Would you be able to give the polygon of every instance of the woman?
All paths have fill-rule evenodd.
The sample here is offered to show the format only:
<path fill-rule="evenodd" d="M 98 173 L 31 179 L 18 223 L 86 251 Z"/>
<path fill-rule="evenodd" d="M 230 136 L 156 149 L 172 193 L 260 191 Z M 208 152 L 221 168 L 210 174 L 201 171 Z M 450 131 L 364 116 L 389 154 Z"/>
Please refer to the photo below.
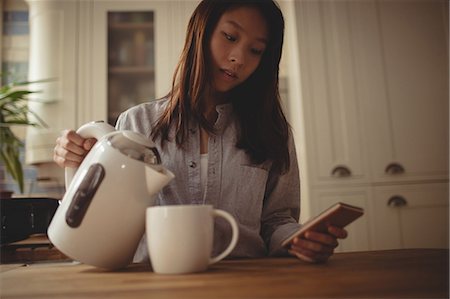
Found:
<path fill-rule="evenodd" d="M 279 255 L 288 252 L 279 245 L 286 237 L 299 228 L 300 187 L 297 160 L 291 131 L 281 108 L 278 87 L 278 74 L 283 42 L 284 22 L 281 11 L 273 1 L 243 1 L 205 0 L 198 5 L 189 22 L 184 49 L 175 73 L 172 90 L 165 98 L 131 108 L 119 117 L 116 127 L 140 132 L 156 141 L 164 165 L 174 173 L 176 178 L 159 193 L 159 204 L 211 204 L 232 214 L 240 225 L 240 241 L 231 255 L 237 257 L 259 257 L 267 255 Z M 318 262 L 326 261 L 338 244 L 337 239 L 346 237 L 346 230 L 330 226 L 328 235 L 309 231 L 303 239 L 296 238 L 292 243 L 289 252 L 303 260 Z M 54 161 L 63 167 L 77 167 L 95 140 L 85 140 L 72 131 L 66 131 L 56 142 Z M 227 226 L 218 221 L 215 230 L 214 252 L 220 252 L 228 242 L 223 237 L 229 235 Z M 141 248 L 136 256 L 146 252 L 145 248 Z"/>

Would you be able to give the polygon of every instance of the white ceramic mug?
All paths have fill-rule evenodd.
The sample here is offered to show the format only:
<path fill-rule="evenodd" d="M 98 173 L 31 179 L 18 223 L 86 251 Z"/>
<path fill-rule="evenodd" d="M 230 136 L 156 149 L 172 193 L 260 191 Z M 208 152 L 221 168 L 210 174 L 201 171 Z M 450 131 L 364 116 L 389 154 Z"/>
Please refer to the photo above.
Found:
<path fill-rule="evenodd" d="M 210 264 L 215 263 L 226 257 L 233 250 L 237 243 L 238 237 L 238 226 L 232 215 L 222 210 L 215 209 L 210 205 L 173 205 L 171 206 L 158 206 L 147 208 L 146 213 L 146 230 L 147 242 L 151 264 L 154 272 L 165 274 L 177 274 L 197 272 L 206 270 Z M 232 230 L 232 237 L 229 245 L 224 251 L 215 257 L 211 257 L 213 243 L 214 227 L 214 217 L 222 217 L 230 223 Z"/>

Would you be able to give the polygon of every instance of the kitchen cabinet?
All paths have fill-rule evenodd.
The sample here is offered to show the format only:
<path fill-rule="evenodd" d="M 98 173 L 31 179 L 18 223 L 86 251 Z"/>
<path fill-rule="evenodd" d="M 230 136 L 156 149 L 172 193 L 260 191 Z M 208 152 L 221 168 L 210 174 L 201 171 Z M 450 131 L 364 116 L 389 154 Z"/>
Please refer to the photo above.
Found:
<path fill-rule="evenodd" d="M 343 202 L 361 207 L 365 210 L 365 214 L 346 228 L 349 234 L 347 239 L 341 240 L 337 252 L 351 251 L 378 250 L 404 248 L 444 248 L 448 247 L 449 238 L 448 234 L 449 220 L 448 216 L 449 206 L 448 200 L 449 196 L 447 183 L 427 183 L 423 184 L 399 184 L 383 186 L 331 188 L 327 189 L 323 188 L 312 192 L 318 210 L 322 211 L 337 202 Z"/>
<path fill-rule="evenodd" d="M 172 76 L 180 55 L 189 18 L 199 1 L 194 0 L 178 1 L 135 0 L 128 1 L 113 0 L 28 0 L 30 19 L 30 59 L 29 80 L 35 80 L 53 78 L 52 82 L 32 85 L 43 92 L 38 96 L 46 102 L 30 102 L 31 108 L 47 122 L 49 128 L 30 128 L 27 133 L 26 163 L 40 163 L 52 161 L 52 154 L 55 140 L 62 130 L 69 128 L 75 129 L 87 122 L 95 120 L 103 120 L 114 124 L 119 113 L 136 104 L 164 96 L 169 92 L 172 82 Z"/>
<path fill-rule="evenodd" d="M 310 142 L 309 151 L 312 160 L 311 175 L 314 184 L 365 183 L 371 181 L 413 180 L 414 181 L 448 179 L 448 52 L 444 1 L 420 1 L 347 1 L 343 2 L 321 1 L 304 1 L 298 3 L 301 13 L 299 17 L 300 47 L 303 80 L 305 114 L 306 138 Z"/>
<path fill-rule="evenodd" d="M 352 38 L 347 24 L 349 17 L 348 8 L 350 4 L 346 2 L 320 1 L 302 1 L 297 3 L 299 45 L 302 85 L 305 134 L 308 158 L 310 164 L 308 176 L 312 185 L 352 183 L 363 183 L 369 181 L 365 157 L 362 122 L 362 117 L 359 112 L 361 108 L 359 96 L 355 87 L 356 77 L 352 48 Z"/>
<path fill-rule="evenodd" d="M 154 85 L 155 70 L 154 65 L 154 11 L 143 11 L 141 12 L 108 12 L 107 17 L 107 40 L 108 62 L 107 89 L 108 95 L 107 108 L 108 122 L 114 124 L 119 114 L 126 109 L 139 103 L 139 101 L 147 101 L 155 98 Z"/>
<path fill-rule="evenodd" d="M 379 182 L 395 181 L 418 181 L 448 179 L 449 135 L 448 124 L 449 120 L 448 69 L 448 19 L 446 15 L 448 11 L 447 1 L 417 1 L 377 1 L 372 8 L 369 4 L 355 6 L 352 26 L 355 30 L 354 50 L 359 68 L 361 108 L 366 130 L 368 153 L 372 180 Z M 370 26 L 357 26 L 365 23 L 374 24 Z"/>
<path fill-rule="evenodd" d="M 85 6 L 85 15 L 91 16 L 91 28 L 83 28 L 83 40 L 82 47 L 89 47 L 84 50 L 87 56 L 82 62 L 86 71 L 85 76 L 91 77 L 95 84 L 90 84 L 86 91 L 91 93 L 88 98 L 80 100 L 80 104 L 84 107 L 80 122 L 96 119 L 107 119 L 113 125 L 121 112 L 137 104 L 162 97 L 168 93 L 172 84 L 172 76 L 184 45 L 184 38 L 189 18 L 199 1 L 150 1 L 144 0 L 122 1 L 108 1 L 92 1 L 88 7 L 83 1 L 80 5 Z"/>
<path fill-rule="evenodd" d="M 449 238 L 448 233 L 449 222 L 448 213 L 449 209 L 448 200 L 448 184 L 444 183 L 433 183 L 429 184 L 380 186 L 373 187 L 372 213 L 373 218 L 377 220 L 371 222 L 374 242 L 376 249 L 411 248 L 443 248 L 448 247 Z"/>
<path fill-rule="evenodd" d="M 343 250 L 415 247 L 448 247 L 448 222 L 449 124 L 448 80 L 448 2 L 439 0 L 383 1 L 370 0 L 366 1 L 296 1 L 297 27 L 306 147 L 304 157 L 307 166 L 306 181 L 311 197 L 310 204 L 312 216 L 336 201 L 352 202 L 366 209 L 366 221 L 360 221 L 350 228 L 359 239 L 342 245 Z M 413 230 L 420 228 L 426 222 L 428 234 L 423 230 L 416 234 Z M 354 194 L 355 187 L 360 191 Z"/>
<path fill-rule="evenodd" d="M 26 137 L 26 163 L 31 164 L 40 164 L 52 161 L 53 148 L 56 140 L 63 128 L 75 128 L 76 124 L 78 103 L 80 96 L 78 92 L 77 77 L 78 62 L 77 57 L 77 50 L 78 44 L 77 40 L 78 32 L 76 24 L 78 19 L 78 6 L 76 1 L 46 1 L 26 0 L 29 7 L 30 36 L 28 77 L 30 81 L 46 79 L 51 79 L 51 81 L 32 84 L 30 88 L 41 92 L 30 95 L 29 108 L 45 121 L 48 127 L 28 127 Z M 44 177 L 54 177 L 45 173 Z"/>

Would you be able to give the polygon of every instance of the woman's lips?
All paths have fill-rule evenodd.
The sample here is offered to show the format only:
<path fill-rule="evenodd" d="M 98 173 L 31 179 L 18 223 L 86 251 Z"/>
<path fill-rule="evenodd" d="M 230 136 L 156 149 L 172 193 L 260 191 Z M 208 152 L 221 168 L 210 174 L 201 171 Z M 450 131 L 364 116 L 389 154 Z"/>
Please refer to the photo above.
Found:
<path fill-rule="evenodd" d="M 234 80 L 238 79 L 238 78 L 235 72 L 225 69 L 221 69 L 222 74 L 224 75 L 223 77 L 228 80 L 234 81 Z"/>

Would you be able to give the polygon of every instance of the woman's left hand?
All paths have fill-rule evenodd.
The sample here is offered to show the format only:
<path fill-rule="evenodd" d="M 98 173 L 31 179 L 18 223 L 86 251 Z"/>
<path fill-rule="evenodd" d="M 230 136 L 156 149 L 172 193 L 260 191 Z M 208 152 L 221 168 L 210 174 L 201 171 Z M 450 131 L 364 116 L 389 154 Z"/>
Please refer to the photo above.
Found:
<path fill-rule="evenodd" d="M 338 245 L 337 239 L 343 239 L 347 237 L 347 231 L 344 229 L 332 226 L 328 226 L 328 233 L 322 233 L 311 231 L 306 231 L 303 238 L 298 237 L 294 238 L 289 249 L 289 253 L 304 261 L 315 263 L 326 262 L 334 252 L 334 250 Z"/>

